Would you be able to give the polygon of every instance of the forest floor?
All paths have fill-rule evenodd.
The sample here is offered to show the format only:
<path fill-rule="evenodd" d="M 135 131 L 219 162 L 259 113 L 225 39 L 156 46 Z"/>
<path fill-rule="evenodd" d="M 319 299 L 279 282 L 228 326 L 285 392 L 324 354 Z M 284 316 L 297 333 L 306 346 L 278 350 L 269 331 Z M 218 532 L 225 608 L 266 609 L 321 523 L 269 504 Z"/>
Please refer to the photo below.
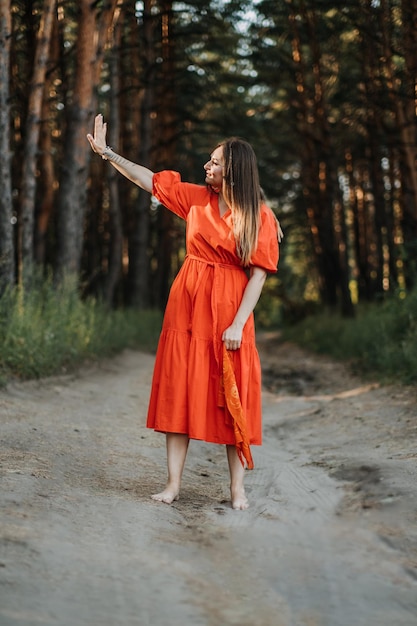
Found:
<path fill-rule="evenodd" d="M 258 341 L 264 370 L 264 446 L 253 448 L 255 471 L 247 472 L 246 481 L 250 507 L 247 511 L 233 511 L 228 500 L 228 473 L 224 447 L 191 441 L 180 500 L 170 506 L 152 501 L 149 496 L 160 489 L 165 480 L 165 437 L 147 430 L 144 425 L 154 356 L 129 350 L 111 360 L 87 366 L 75 374 L 28 382 L 11 382 L 0 394 L 1 433 L 0 438 L 1 481 L 0 504 L 0 626 L 415 626 L 417 622 L 417 390 L 396 386 L 382 387 L 351 375 L 346 366 L 281 342 L 275 335 L 262 335 Z"/>

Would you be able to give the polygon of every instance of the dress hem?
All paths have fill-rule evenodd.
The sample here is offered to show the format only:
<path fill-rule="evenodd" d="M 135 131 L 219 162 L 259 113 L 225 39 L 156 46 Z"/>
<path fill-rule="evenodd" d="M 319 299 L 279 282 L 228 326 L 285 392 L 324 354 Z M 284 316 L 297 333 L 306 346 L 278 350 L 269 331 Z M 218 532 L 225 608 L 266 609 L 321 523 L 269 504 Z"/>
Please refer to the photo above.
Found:
<path fill-rule="evenodd" d="M 148 429 L 153 431 L 157 433 L 166 434 L 180 434 L 187 435 L 190 440 L 199 441 L 212 444 L 225 445 L 235 445 L 235 440 L 227 441 L 223 441 L 208 439 L 201 437 L 193 436 L 186 432 L 179 432 L 178 430 L 174 431 L 168 431 L 155 428 L 151 426 L 147 426 Z M 262 446 L 262 440 L 250 440 L 249 445 Z"/>

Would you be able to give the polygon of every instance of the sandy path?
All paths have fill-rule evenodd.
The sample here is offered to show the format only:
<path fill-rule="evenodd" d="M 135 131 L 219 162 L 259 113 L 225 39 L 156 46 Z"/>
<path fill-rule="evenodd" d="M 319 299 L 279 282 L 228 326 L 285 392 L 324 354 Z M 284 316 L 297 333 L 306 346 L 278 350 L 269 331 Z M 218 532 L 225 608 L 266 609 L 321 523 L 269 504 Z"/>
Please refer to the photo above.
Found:
<path fill-rule="evenodd" d="M 374 387 L 350 376 L 343 367 L 267 338 L 261 345 L 265 373 L 264 414 L 265 444 L 253 450 L 256 468 L 246 476 L 251 508 L 245 512 L 232 511 L 228 500 L 226 457 L 223 448 L 192 441 L 180 500 L 171 507 L 154 502 L 148 497 L 165 482 L 164 438 L 144 428 L 153 357 L 131 351 L 101 365 L 83 369 L 77 376 L 67 376 L 35 382 L 13 384 L 0 393 L 1 437 L 0 626 L 85 626 L 415 626 L 417 622 L 417 490 L 416 471 L 417 397 L 413 390 Z"/>

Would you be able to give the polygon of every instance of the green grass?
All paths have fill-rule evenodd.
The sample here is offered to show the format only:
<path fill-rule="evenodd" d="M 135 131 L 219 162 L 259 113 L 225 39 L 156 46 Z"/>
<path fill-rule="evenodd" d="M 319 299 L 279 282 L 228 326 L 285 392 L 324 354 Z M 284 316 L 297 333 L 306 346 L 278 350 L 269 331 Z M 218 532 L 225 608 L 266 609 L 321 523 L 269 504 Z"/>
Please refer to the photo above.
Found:
<path fill-rule="evenodd" d="M 6 293 L 0 300 L 0 383 L 11 377 L 18 377 L 23 379 L 38 378 L 63 372 L 73 369 L 87 360 L 96 359 L 114 354 L 126 348 L 141 349 L 152 352 L 156 347 L 161 324 L 161 313 L 153 311 L 138 311 L 133 309 L 111 311 L 95 299 L 81 300 L 76 290 L 70 284 L 56 289 L 49 281 L 43 282 L 27 294 L 17 288 Z"/>
<path fill-rule="evenodd" d="M 355 370 L 385 382 L 400 382 L 406 384 L 411 384 L 417 381 L 417 289 L 403 299 L 392 296 L 383 303 L 370 305 L 358 309 L 355 319 L 346 319 L 336 315 L 322 314 L 307 318 L 299 324 L 284 331 L 285 338 L 294 341 L 303 346 L 317 352 L 331 355 L 337 359 L 350 361 Z"/>

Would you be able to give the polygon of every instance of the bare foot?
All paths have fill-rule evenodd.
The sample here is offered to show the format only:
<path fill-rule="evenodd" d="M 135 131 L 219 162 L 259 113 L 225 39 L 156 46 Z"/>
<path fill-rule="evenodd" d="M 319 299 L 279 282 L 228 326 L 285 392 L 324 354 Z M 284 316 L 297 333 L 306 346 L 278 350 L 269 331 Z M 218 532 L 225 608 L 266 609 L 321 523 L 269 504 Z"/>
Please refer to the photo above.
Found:
<path fill-rule="evenodd" d="M 178 491 L 167 487 L 163 492 L 156 494 L 151 495 L 151 498 L 157 501 L 166 503 L 167 504 L 172 504 L 172 502 L 176 501 L 179 499 L 179 495 Z"/>
<path fill-rule="evenodd" d="M 231 494 L 232 508 L 235 510 L 245 510 L 249 508 L 249 503 L 245 493 L 244 488 L 242 488 L 235 490 L 231 489 Z"/>

